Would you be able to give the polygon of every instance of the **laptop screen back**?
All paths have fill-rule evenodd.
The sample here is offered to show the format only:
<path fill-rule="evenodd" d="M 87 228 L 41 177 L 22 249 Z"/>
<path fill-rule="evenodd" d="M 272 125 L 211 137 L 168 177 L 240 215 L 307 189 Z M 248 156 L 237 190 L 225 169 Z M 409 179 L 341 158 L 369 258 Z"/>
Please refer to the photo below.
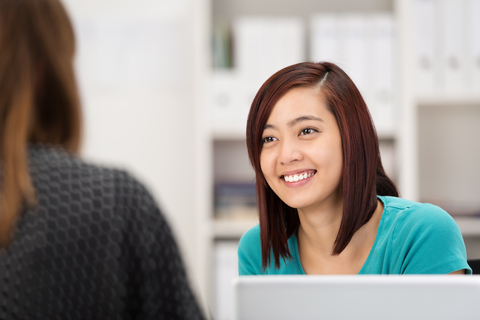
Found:
<path fill-rule="evenodd" d="M 233 320 L 266 320 L 270 319 L 281 320 L 301 319 L 356 320 L 431 320 L 461 320 L 480 319 L 480 276 L 438 276 L 434 275 L 422 276 L 376 275 L 354 276 L 243 276 L 233 280 Z"/>

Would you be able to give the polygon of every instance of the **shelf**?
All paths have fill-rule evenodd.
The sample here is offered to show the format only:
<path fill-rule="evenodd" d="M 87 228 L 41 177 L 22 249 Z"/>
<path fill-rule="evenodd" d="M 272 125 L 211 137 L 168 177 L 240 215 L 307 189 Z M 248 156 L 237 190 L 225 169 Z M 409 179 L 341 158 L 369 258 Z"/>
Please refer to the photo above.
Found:
<path fill-rule="evenodd" d="M 270 2 L 251 0 L 212 0 L 211 24 L 226 23 L 231 29 L 233 19 L 246 16 L 266 16 L 277 17 L 292 16 L 302 19 L 307 27 L 307 41 L 311 40 L 308 26 L 313 15 L 319 13 L 341 14 L 346 13 L 371 13 L 380 12 L 392 14 L 395 21 L 395 37 L 396 47 L 394 99 L 396 110 L 394 121 L 382 121 L 384 114 L 377 113 L 376 128 L 382 154 L 382 161 L 387 172 L 398 185 L 403 198 L 423 202 L 421 197 L 445 193 L 425 193 L 420 187 L 422 181 L 433 181 L 441 192 L 441 184 L 432 178 L 449 183 L 449 194 L 465 196 L 464 188 L 470 188 L 472 194 L 478 195 L 476 182 L 464 178 L 460 173 L 476 178 L 478 158 L 474 140 L 478 135 L 477 125 L 480 114 L 480 93 L 452 94 L 445 91 L 424 95 L 416 95 L 415 80 L 415 36 L 418 31 L 412 22 L 416 3 L 410 0 L 365 0 L 355 1 L 299 0 L 301 5 L 294 1 L 281 0 L 272 7 Z M 210 124 L 206 126 L 209 151 L 209 183 L 203 186 L 212 193 L 214 183 L 224 181 L 254 182 L 255 176 L 249 160 L 246 145 L 246 129 L 247 111 L 253 98 L 239 98 L 233 94 L 249 94 L 250 87 L 241 82 L 237 83 L 224 74 L 233 83 L 218 85 L 234 96 L 224 109 L 217 108 L 223 100 L 216 100 L 214 95 L 205 102 L 205 108 L 211 112 Z M 257 224 L 259 220 L 239 218 L 218 219 L 209 206 L 210 215 L 206 219 L 208 239 L 210 248 L 222 240 L 238 241 L 244 233 Z M 459 211 L 445 210 L 458 214 L 453 216 L 460 229 L 471 256 L 478 256 L 480 233 L 480 217 L 470 216 Z M 450 168 L 456 168 L 452 175 L 445 178 L 438 173 L 451 172 Z M 456 156 L 461 164 L 450 165 L 450 160 Z M 466 151 L 460 154 L 453 147 L 463 150 L 475 150 L 473 155 Z M 432 174 L 424 178 L 426 166 Z M 372 111 L 378 110 L 372 103 L 368 104 Z M 460 186 L 452 186 L 451 182 L 460 181 Z M 419 164 L 426 164 L 420 173 Z M 437 190 L 428 185 L 425 190 Z M 223 79 L 219 78 L 212 78 L 211 82 Z M 311 48 L 308 43 L 306 53 Z M 214 199 L 211 193 L 208 199 Z M 438 167 L 442 169 L 434 171 Z"/>
<path fill-rule="evenodd" d="M 377 135 L 379 140 L 395 140 L 396 138 L 396 133 L 394 129 L 377 129 Z"/>
<path fill-rule="evenodd" d="M 223 238 L 236 238 L 240 239 L 243 234 L 258 223 L 258 219 L 226 220 L 213 219 L 212 224 L 213 226 L 212 231 L 214 239 Z"/>
<path fill-rule="evenodd" d="M 232 140 L 245 141 L 246 137 L 246 128 L 230 127 L 232 128 L 228 128 L 216 129 L 212 130 L 211 135 L 212 139 L 218 141 L 227 141 Z M 396 131 L 393 129 L 387 129 L 381 128 L 383 129 L 377 129 L 377 133 L 379 140 L 396 140 Z"/>
<path fill-rule="evenodd" d="M 247 231 L 254 226 L 258 224 L 258 219 L 232 220 L 223 220 L 215 219 L 212 221 L 213 229 L 213 237 L 217 239 L 220 238 L 239 238 Z M 461 231 L 463 236 L 468 237 L 480 237 L 480 218 L 476 217 L 454 217 L 455 220 Z"/>
<path fill-rule="evenodd" d="M 246 139 L 246 129 L 244 126 L 243 128 L 237 127 L 229 127 L 231 128 L 213 129 L 211 134 L 213 140 L 222 141 L 222 140 L 226 141 L 231 140 L 245 141 Z M 245 121 L 245 125 L 246 127 L 246 123 Z"/>
<path fill-rule="evenodd" d="M 286 1 L 278 1 L 278 3 L 269 1 L 245 0 L 241 1 L 235 0 L 212 0 L 212 11 L 214 18 L 230 21 L 236 17 L 244 15 L 257 15 L 278 16 L 293 15 L 303 17 L 308 20 L 312 13 L 323 12 L 333 12 L 337 13 L 350 12 L 392 12 L 394 9 L 394 0 L 363 0 L 359 1 L 343 0 L 332 1 L 328 0 L 318 0 L 314 1 L 308 0 Z"/>
<path fill-rule="evenodd" d="M 439 94 L 435 95 L 433 94 L 431 95 L 425 95 L 419 96 L 416 100 L 418 106 L 425 107 L 441 107 L 464 106 L 469 106 L 476 105 L 480 106 L 480 94 Z"/>
<path fill-rule="evenodd" d="M 466 237 L 480 237 L 480 218 L 478 217 L 455 217 L 454 215 L 453 219 L 454 218 L 461 231 L 463 236 Z"/>

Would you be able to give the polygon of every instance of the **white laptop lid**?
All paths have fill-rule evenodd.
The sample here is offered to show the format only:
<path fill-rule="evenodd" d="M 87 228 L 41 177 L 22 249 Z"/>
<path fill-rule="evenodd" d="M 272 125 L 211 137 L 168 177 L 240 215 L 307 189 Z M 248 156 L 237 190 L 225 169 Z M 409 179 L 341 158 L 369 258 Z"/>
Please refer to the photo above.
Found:
<path fill-rule="evenodd" d="M 281 320 L 303 319 L 352 320 L 466 320 L 480 319 L 480 276 L 467 276 L 455 275 L 449 276 L 425 275 L 387 275 L 305 276 L 273 276 L 242 276 L 233 280 L 233 320 L 266 320 L 270 319 Z"/>

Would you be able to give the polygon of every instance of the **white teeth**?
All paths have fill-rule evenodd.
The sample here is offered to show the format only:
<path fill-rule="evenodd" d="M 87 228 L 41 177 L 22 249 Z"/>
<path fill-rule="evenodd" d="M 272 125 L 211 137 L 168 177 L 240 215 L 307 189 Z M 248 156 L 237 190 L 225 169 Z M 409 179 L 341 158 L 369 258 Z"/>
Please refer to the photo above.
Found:
<path fill-rule="evenodd" d="M 310 173 L 304 172 L 306 173 L 292 175 L 288 176 L 284 176 L 284 180 L 288 182 L 297 182 L 310 177 L 313 176 L 314 173 Z"/>

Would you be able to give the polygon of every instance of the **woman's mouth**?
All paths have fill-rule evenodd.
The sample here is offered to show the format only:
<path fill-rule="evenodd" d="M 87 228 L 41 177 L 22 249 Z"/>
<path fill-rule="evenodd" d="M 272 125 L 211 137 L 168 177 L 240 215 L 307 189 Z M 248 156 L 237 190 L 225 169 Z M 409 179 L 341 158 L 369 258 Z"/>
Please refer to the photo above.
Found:
<path fill-rule="evenodd" d="M 297 174 L 289 175 L 282 175 L 280 178 L 287 182 L 296 182 L 301 181 L 308 178 L 313 177 L 311 176 L 315 175 L 316 171 L 305 171 L 307 172 L 302 172 Z"/>

